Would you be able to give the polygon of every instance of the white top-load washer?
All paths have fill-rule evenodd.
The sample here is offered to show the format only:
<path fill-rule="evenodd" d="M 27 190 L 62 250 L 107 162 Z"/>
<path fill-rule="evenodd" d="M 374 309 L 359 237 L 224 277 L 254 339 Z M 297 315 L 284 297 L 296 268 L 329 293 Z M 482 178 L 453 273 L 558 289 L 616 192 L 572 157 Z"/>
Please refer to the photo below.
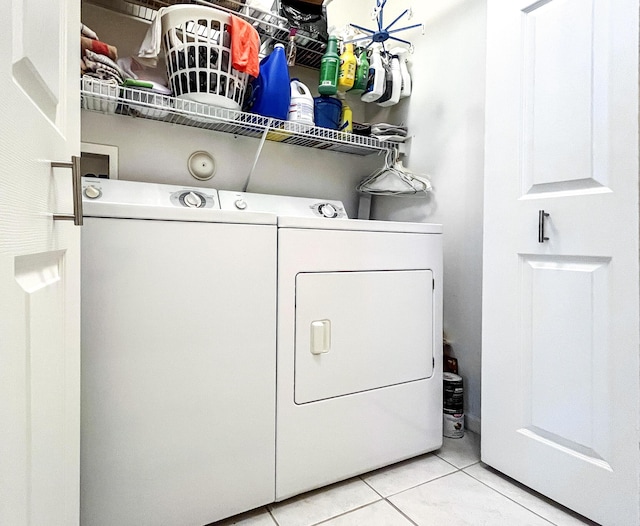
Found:
<path fill-rule="evenodd" d="M 81 522 L 84 526 L 201 525 L 274 501 L 275 439 L 276 219 L 275 215 L 221 211 L 216 190 L 110 180 L 85 179 L 83 183 L 84 224 L 82 234 L 82 373 Z"/>
<path fill-rule="evenodd" d="M 434 224 L 349 220 L 340 202 L 220 191 L 220 202 L 246 212 L 259 211 L 278 213 L 278 282 L 276 500 L 282 499 L 439 448 L 442 440 L 442 226 Z"/>

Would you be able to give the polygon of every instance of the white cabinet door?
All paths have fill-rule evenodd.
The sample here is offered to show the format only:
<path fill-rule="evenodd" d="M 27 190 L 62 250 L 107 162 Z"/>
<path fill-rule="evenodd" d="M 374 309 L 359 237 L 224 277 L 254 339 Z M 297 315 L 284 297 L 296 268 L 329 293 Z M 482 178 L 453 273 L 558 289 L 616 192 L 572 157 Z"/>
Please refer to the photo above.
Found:
<path fill-rule="evenodd" d="M 78 76 L 80 7 L 78 0 L 1 0 L 0 5 L 4 23 L 0 36 L 0 116 L 2 128 L 0 146 L 0 420 L 2 429 L 0 443 L 0 524 L 16 526 L 31 525 L 78 525 L 79 450 L 79 228 L 69 221 L 54 221 L 53 213 L 71 213 L 71 173 L 69 169 L 51 168 L 51 161 L 70 161 L 71 155 L 79 155 L 79 105 Z"/>
<path fill-rule="evenodd" d="M 638 367 L 638 0 L 488 0 L 488 41 L 483 318 L 482 459 L 488 464 L 574 510 L 603 524 L 640 525 L 638 431 L 639 400 Z M 542 242 L 538 239 L 541 210 L 545 228 Z"/>

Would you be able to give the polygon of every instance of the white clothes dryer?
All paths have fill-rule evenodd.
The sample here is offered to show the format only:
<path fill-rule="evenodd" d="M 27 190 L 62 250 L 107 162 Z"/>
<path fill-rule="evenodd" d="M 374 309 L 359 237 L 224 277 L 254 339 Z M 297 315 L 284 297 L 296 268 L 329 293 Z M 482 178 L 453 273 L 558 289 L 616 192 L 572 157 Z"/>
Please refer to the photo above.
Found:
<path fill-rule="evenodd" d="M 81 452 L 81 523 L 86 526 L 203 525 L 274 501 L 275 437 L 276 217 L 272 215 L 221 211 L 216 190 L 133 182 L 85 179 L 83 183 L 85 220 L 82 235 L 82 421 Z"/>
<path fill-rule="evenodd" d="M 436 449 L 442 445 L 442 226 L 433 224 L 348 220 L 341 202 L 220 192 L 221 203 L 239 202 L 241 210 L 258 210 L 278 213 L 278 277 L 276 501 Z"/>

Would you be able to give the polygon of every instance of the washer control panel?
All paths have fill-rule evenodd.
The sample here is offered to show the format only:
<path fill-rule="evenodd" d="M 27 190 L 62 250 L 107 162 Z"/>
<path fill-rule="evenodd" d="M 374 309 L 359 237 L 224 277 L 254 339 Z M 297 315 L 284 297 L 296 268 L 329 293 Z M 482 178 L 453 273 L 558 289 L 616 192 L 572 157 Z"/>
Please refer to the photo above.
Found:
<path fill-rule="evenodd" d="M 208 194 L 204 193 L 203 189 L 184 189 L 171 194 L 170 200 L 175 206 L 191 208 L 213 208 L 215 204 L 215 197 L 210 193 Z"/>
<path fill-rule="evenodd" d="M 109 204 L 131 206 L 150 206 L 162 208 L 187 208 L 220 209 L 217 190 L 209 188 L 187 187 L 163 184 L 82 177 L 82 196 L 84 203 L 91 207 L 95 203 L 97 207 Z"/>
<path fill-rule="evenodd" d="M 335 200 L 323 200 L 312 198 L 238 192 L 218 190 L 221 209 L 226 210 L 270 213 L 281 216 L 298 217 L 312 217 L 328 219 L 347 219 L 348 217 L 342 202 Z"/>

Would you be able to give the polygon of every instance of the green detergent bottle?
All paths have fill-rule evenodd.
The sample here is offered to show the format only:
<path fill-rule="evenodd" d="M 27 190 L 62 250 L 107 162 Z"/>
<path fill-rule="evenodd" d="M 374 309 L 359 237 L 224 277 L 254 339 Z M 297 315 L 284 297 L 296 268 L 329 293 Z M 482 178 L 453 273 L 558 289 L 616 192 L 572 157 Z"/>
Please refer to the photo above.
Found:
<path fill-rule="evenodd" d="M 338 42 L 336 36 L 330 36 L 327 46 L 327 49 L 321 60 L 318 92 L 322 95 L 334 95 L 337 91 L 338 80 L 340 65 L 340 58 L 338 54 Z"/>
<path fill-rule="evenodd" d="M 357 66 L 355 80 L 353 88 L 348 91 L 357 94 L 361 94 L 366 90 L 369 70 L 369 63 L 366 49 L 360 48 L 356 49 Z"/>

